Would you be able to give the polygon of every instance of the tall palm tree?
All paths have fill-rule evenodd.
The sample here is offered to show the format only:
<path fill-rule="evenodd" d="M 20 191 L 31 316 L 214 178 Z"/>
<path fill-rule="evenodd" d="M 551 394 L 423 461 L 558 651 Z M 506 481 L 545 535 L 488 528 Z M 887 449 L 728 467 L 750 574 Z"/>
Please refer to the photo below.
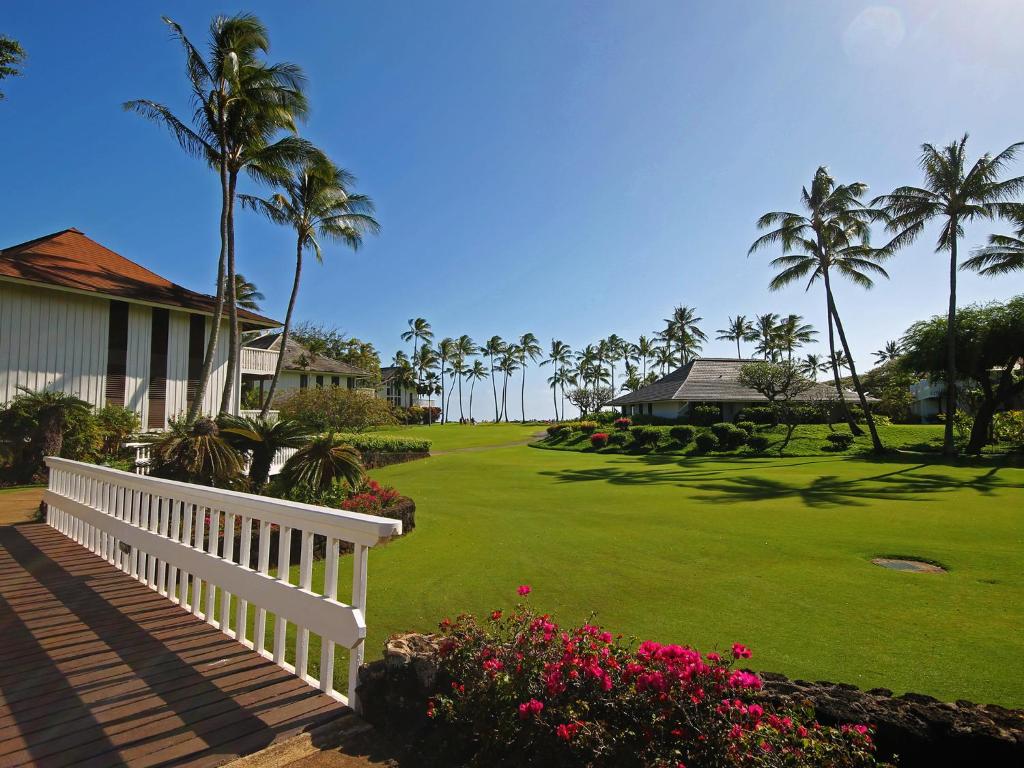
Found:
<path fill-rule="evenodd" d="M 503 376 L 503 381 L 501 407 L 506 423 L 509 423 L 507 390 L 510 378 L 519 367 L 520 353 L 517 344 L 509 344 L 505 346 L 499 362 L 499 368 L 502 372 Z"/>
<path fill-rule="evenodd" d="M 758 342 L 756 352 L 763 355 L 765 360 L 774 359 L 778 350 L 779 316 L 775 313 L 766 313 L 756 316 L 753 324 L 754 328 L 752 335 L 754 340 Z"/>
<path fill-rule="evenodd" d="M 874 451 L 884 451 L 851 355 L 844 328 L 837 310 L 831 285 L 832 271 L 867 289 L 873 286 L 872 275 L 889 276 L 878 262 L 888 254 L 870 249 L 870 223 L 879 215 L 861 201 L 868 187 L 859 181 L 846 185 L 837 184 L 825 166 L 816 171 L 810 189 L 802 188 L 802 202 L 807 215 L 783 211 L 766 213 L 756 222 L 759 230 L 770 230 L 755 240 L 748 253 L 770 246 L 781 245 L 782 255 L 772 260 L 772 266 L 780 270 L 770 283 L 770 290 L 778 290 L 795 281 L 808 278 L 807 289 L 820 279 L 825 287 L 827 315 L 834 323 L 850 366 L 851 376 L 868 424 Z M 849 414 L 837 366 L 833 365 L 834 381 L 840 405 L 852 432 L 860 435 L 860 430 Z M 835 346 L 830 324 L 830 353 L 835 359 Z"/>
<path fill-rule="evenodd" d="M 517 347 L 517 361 L 522 368 L 521 395 L 521 407 L 522 423 L 526 423 L 525 410 L 525 379 L 526 369 L 529 362 L 534 362 L 542 355 L 542 349 L 535 335 L 531 332 L 527 332 L 520 337 Z"/>
<path fill-rule="evenodd" d="M 675 307 L 671 317 L 666 319 L 666 334 L 673 337 L 679 347 L 680 357 L 684 365 L 689 362 L 690 354 L 700 350 L 702 342 L 707 341 L 707 336 L 697 325 L 704 319 L 696 315 L 696 308 L 683 305 Z"/>
<path fill-rule="evenodd" d="M 496 367 L 495 362 L 495 358 L 499 358 L 505 352 L 505 343 L 500 336 L 494 335 L 485 343 L 481 349 L 482 354 L 488 355 L 489 360 L 490 374 L 495 411 L 495 424 L 500 420 L 500 413 L 498 403 L 495 376 Z"/>
<path fill-rule="evenodd" d="M 241 308 L 256 312 L 260 312 L 260 307 L 259 302 L 264 300 L 265 296 L 258 290 L 255 284 L 249 281 L 240 273 L 235 273 L 235 293 L 236 305 Z"/>
<path fill-rule="evenodd" d="M 662 375 L 668 373 L 678 365 L 679 361 L 670 345 L 666 344 L 657 348 L 656 357 L 656 363 L 659 367 Z"/>
<path fill-rule="evenodd" d="M 899 342 L 892 340 L 887 342 L 883 348 L 875 352 L 874 355 L 878 364 L 883 364 L 897 360 L 902 355 L 902 350 Z"/>
<path fill-rule="evenodd" d="M 321 240 L 340 242 L 355 251 L 361 246 L 364 234 L 379 232 L 379 224 L 372 216 L 374 207 L 370 197 L 349 191 L 356 181 L 352 175 L 336 166 L 320 153 L 293 167 L 291 177 L 279 183 L 279 190 L 266 199 L 250 195 L 239 195 L 241 205 L 264 215 L 272 222 L 291 228 L 296 238 L 295 265 L 292 286 L 281 335 L 280 349 L 274 373 L 261 413 L 262 419 L 267 417 L 281 372 L 292 319 L 300 284 L 305 250 L 311 247 L 318 263 L 323 263 Z"/>
<path fill-rule="evenodd" d="M 610 368 L 610 375 L 611 385 L 614 390 L 615 384 L 615 363 L 625 357 L 624 347 L 625 343 L 623 339 L 616 334 L 612 333 L 605 341 L 605 353 L 604 358 L 608 361 Z"/>
<path fill-rule="evenodd" d="M 438 373 L 430 369 L 423 378 L 418 391 L 422 389 L 422 394 L 426 394 L 428 399 L 427 419 L 428 426 L 432 424 L 432 398 L 436 395 L 441 394 L 442 390 L 439 381 Z"/>
<path fill-rule="evenodd" d="M 635 355 L 638 360 L 642 361 L 642 378 L 646 382 L 648 359 L 652 357 L 656 354 L 656 347 L 652 341 L 646 335 L 641 335 L 638 340 L 634 348 Z"/>
<path fill-rule="evenodd" d="M 124 108 L 167 127 L 186 153 L 202 159 L 218 172 L 221 191 L 220 246 L 213 320 L 197 391 L 186 418 L 193 421 L 198 414 L 211 376 L 226 299 L 231 326 L 228 372 L 220 410 L 228 410 L 237 359 L 237 315 L 234 292 L 234 202 L 238 175 L 245 169 L 258 180 L 277 180 L 285 174 L 287 167 L 309 154 L 310 144 L 294 136 L 272 141 L 279 130 L 295 131 L 295 121 L 305 116 L 308 107 L 303 93 L 304 77 L 300 69 L 293 64 L 266 64 L 262 58 L 270 48 L 266 29 L 254 15 L 242 14 L 231 17 L 216 16 L 209 28 L 209 56 L 206 60 L 177 23 L 164 17 L 174 37 L 184 48 L 187 74 L 195 108 L 191 126 L 176 116 L 169 108 L 157 102 L 142 99 L 125 102 Z"/>
<path fill-rule="evenodd" d="M 814 353 L 809 353 L 802 358 L 798 363 L 798 369 L 801 374 L 810 379 L 816 381 L 819 373 L 827 372 L 830 368 L 830 364 L 822 355 Z"/>
<path fill-rule="evenodd" d="M 474 359 L 472 366 L 468 367 L 464 375 L 466 379 L 470 381 L 470 391 L 469 404 L 470 420 L 473 421 L 473 397 L 476 382 L 487 378 L 488 372 L 486 367 L 480 359 Z"/>
<path fill-rule="evenodd" d="M 20 67 L 26 57 L 25 51 L 17 41 L 4 35 L 0 35 L 0 80 L 22 74 Z M 0 90 L 0 102 L 5 99 L 4 93 Z"/>
<path fill-rule="evenodd" d="M 1024 175 L 1001 180 L 1002 173 L 1024 143 L 1015 143 L 994 156 L 985 153 L 969 169 L 966 151 L 967 136 L 938 149 L 930 144 L 923 144 L 920 163 L 924 176 L 924 187 L 903 186 L 872 201 L 872 205 L 881 205 L 888 219 L 886 228 L 896 235 L 886 248 L 890 253 L 914 241 L 924 229 L 927 222 L 936 219 L 943 221 L 935 252 L 949 251 L 949 297 L 947 317 L 946 360 L 946 418 L 943 453 L 948 456 L 955 455 L 953 423 L 957 405 L 955 325 L 959 238 L 963 235 L 963 223 L 978 219 L 1012 215 L 1016 207 L 1008 201 L 1024 189 Z"/>
<path fill-rule="evenodd" d="M 716 340 L 732 341 L 736 343 L 737 351 L 737 357 L 742 360 L 740 341 L 751 341 L 755 340 L 754 330 L 754 324 L 743 315 L 738 315 L 734 318 L 730 316 L 726 328 L 718 330 Z"/>
<path fill-rule="evenodd" d="M 552 365 L 552 377 L 548 377 L 548 384 L 552 387 L 555 415 L 555 420 L 559 418 L 558 401 L 556 395 L 556 387 L 561 387 L 564 411 L 564 378 L 561 374 L 570 361 L 571 357 L 571 350 L 568 344 L 560 340 L 551 339 L 547 360 L 541 361 L 541 365 Z"/>
<path fill-rule="evenodd" d="M 404 365 L 409 365 L 410 363 L 409 357 L 402 350 L 398 350 L 393 356 L 391 364 L 392 366 L 401 367 Z"/>
<path fill-rule="evenodd" d="M 462 385 L 462 381 L 467 371 L 472 367 L 468 363 L 468 359 L 477 354 L 477 347 L 469 335 L 463 334 L 455 341 L 454 352 L 453 372 L 457 379 L 458 383 L 459 404 L 460 412 L 460 421 L 464 421 Z"/>
<path fill-rule="evenodd" d="M 818 334 L 812 325 L 803 323 L 803 317 L 795 314 L 790 314 L 781 320 L 779 324 L 777 337 L 780 350 L 787 352 L 787 360 L 792 361 L 792 356 L 794 349 L 814 341 Z"/>
<path fill-rule="evenodd" d="M 413 341 L 413 352 L 412 359 L 415 360 L 417 356 L 418 348 L 420 344 L 428 345 L 433 341 L 434 335 L 430 324 L 425 318 L 414 318 L 408 320 L 408 329 L 401 334 L 401 339 L 406 342 Z"/>
<path fill-rule="evenodd" d="M 1017 207 L 1007 216 L 1015 225 L 1015 235 L 1004 235 L 994 234 L 989 236 L 989 245 L 974 250 L 971 257 L 962 263 L 961 269 L 975 271 L 982 275 L 992 277 L 1005 275 L 1015 271 L 1024 270 L 1024 207 Z"/>
<path fill-rule="evenodd" d="M 438 342 L 436 350 L 432 350 L 435 362 L 440 365 L 441 404 L 442 406 L 441 423 L 444 424 L 448 422 L 448 409 L 445 394 L 445 379 L 446 367 L 452 363 L 454 357 L 455 341 L 450 337 L 445 337 Z"/>

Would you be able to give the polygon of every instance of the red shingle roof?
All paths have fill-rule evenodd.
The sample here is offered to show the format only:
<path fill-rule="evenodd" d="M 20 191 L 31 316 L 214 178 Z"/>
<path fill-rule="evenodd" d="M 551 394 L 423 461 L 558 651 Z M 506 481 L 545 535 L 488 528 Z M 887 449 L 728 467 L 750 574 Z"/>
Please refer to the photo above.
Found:
<path fill-rule="evenodd" d="M 97 293 L 110 296 L 212 314 L 215 302 L 214 297 L 195 292 L 175 284 L 92 240 L 80 231 L 72 228 L 0 250 L 0 277 L 14 278 L 44 285 Z M 267 327 L 281 325 L 277 321 L 243 309 L 238 309 L 239 317 L 243 323 Z"/>

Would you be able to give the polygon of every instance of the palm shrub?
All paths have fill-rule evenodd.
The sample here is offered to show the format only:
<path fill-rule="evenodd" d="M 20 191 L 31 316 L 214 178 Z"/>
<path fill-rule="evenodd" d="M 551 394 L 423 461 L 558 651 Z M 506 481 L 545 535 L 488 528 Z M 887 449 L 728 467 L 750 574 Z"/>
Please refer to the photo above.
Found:
<path fill-rule="evenodd" d="M 260 492 L 267 483 L 271 466 L 279 450 L 287 448 L 299 448 L 309 439 L 306 430 L 297 422 L 284 419 L 273 421 L 260 416 L 255 417 L 223 416 L 220 421 L 221 431 L 227 441 L 236 448 L 249 454 L 250 459 L 248 475 L 255 492 Z"/>
<path fill-rule="evenodd" d="M 81 431 L 89 426 L 92 405 L 78 397 L 63 392 L 47 390 L 32 391 L 25 387 L 18 387 L 19 392 L 0 414 L 0 434 L 12 441 L 12 461 L 17 482 L 30 482 L 37 473 L 45 469 L 43 461 L 46 456 L 62 456 L 65 451 L 65 437 L 71 442 L 76 436 L 70 433 Z"/>
<path fill-rule="evenodd" d="M 671 438 L 681 445 L 688 445 L 693 439 L 694 435 L 694 431 L 693 427 L 686 425 L 673 426 L 669 431 L 669 434 Z"/>
<path fill-rule="evenodd" d="M 231 484 L 242 475 L 244 456 L 222 437 L 217 423 L 210 418 L 201 418 L 191 422 L 184 420 L 171 420 L 168 430 L 154 440 L 151 452 L 151 471 L 153 476 L 210 486 L 223 487 Z"/>
<path fill-rule="evenodd" d="M 354 488 L 362 481 L 364 472 L 360 453 L 351 445 L 343 441 L 332 432 L 314 438 L 300 448 L 285 464 L 278 479 L 285 488 L 303 486 L 314 491 L 326 491 L 339 480 L 345 480 Z"/>

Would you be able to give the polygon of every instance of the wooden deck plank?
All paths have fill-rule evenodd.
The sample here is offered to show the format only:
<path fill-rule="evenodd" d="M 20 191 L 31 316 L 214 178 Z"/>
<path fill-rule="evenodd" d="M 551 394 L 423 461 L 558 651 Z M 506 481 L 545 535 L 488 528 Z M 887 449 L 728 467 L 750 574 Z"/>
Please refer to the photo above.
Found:
<path fill-rule="evenodd" d="M 349 710 L 190 614 L 42 523 L 0 527 L 0 675 L 0 766 L 218 765 L 292 735 Z"/>

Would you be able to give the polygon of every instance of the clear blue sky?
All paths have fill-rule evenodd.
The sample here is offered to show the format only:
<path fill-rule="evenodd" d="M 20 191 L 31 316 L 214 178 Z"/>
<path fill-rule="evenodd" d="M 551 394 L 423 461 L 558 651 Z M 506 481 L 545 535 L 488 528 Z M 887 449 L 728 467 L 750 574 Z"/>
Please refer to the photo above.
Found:
<path fill-rule="evenodd" d="M 792 208 L 818 164 L 828 164 L 840 181 L 865 180 L 876 194 L 919 179 L 916 162 L 921 142 L 945 142 L 969 130 L 973 153 L 999 150 L 1024 136 L 1021 45 L 1024 5 L 1014 0 L 920 1 L 890 3 L 807 2 L 265 3 L 7 3 L 0 31 L 20 40 L 29 53 L 25 77 L 4 82 L 8 99 L 0 104 L 0 146 L 3 152 L 3 245 L 74 225 L 115 250 L 191 288 L 212 292 L 217 244 L 218 190 L 214 174 L 182 153 L 164 131 L 120 110 L 124 99 L 152 97 L 186 114 L 187 94 L 180 50 L 168 37 L 159 14 L 172 14 L 199 43 L 214 12 L 254 11 L 271 29 L 273 59 L 299 62 L 308 73 L 313 114 L 302 132 L 358 176 L 360 189 L 375 198 L 383 231 L 356 254 L 332 247 L 323 266 L 310 265 L 300 296 L 298 318 L 328 322 L 374 343 L 389 360 L 409 317 L 429 318 L 438 335 L 511 338 L 530 330 L 546 345 L 554 335 L 578 347 L 614 332 L 629 339 L 656 330 L 675 304 L 695 304 L 711 337 L 731 313 L 798 312 L 820 328 L 824 322 L 823 299 L 798 287 L 770 295 L 768 254 L 746 257 L 757 216 L 769 209 Z M 866 367 L 873 352 L 916 319 L 943 311 L 946 295 L 945 260 L 932 252 L 935 229 L 891 263 L 891 280 L 868 293 L 844 284 L 837 294 L 858 363 Z M 281 318 L 289 289 L 293 246 L 290 234 L 243 212 L 238 218 L 239 268 L 266 293 L 265 312 Z M 1022 279 L 961 276 L 963 303 L 1020 293 Z M 551 409 L 543 371 L 529 369 L 527 415 L 547 417 Z M 968 246 L 1007 225 L 984 223 L 967 229 Z M 730 354 L 730 344 L 711 342 L 704 354 Z M 477 397 L 477 416 L 487 416 L 489 399 Z"/>

